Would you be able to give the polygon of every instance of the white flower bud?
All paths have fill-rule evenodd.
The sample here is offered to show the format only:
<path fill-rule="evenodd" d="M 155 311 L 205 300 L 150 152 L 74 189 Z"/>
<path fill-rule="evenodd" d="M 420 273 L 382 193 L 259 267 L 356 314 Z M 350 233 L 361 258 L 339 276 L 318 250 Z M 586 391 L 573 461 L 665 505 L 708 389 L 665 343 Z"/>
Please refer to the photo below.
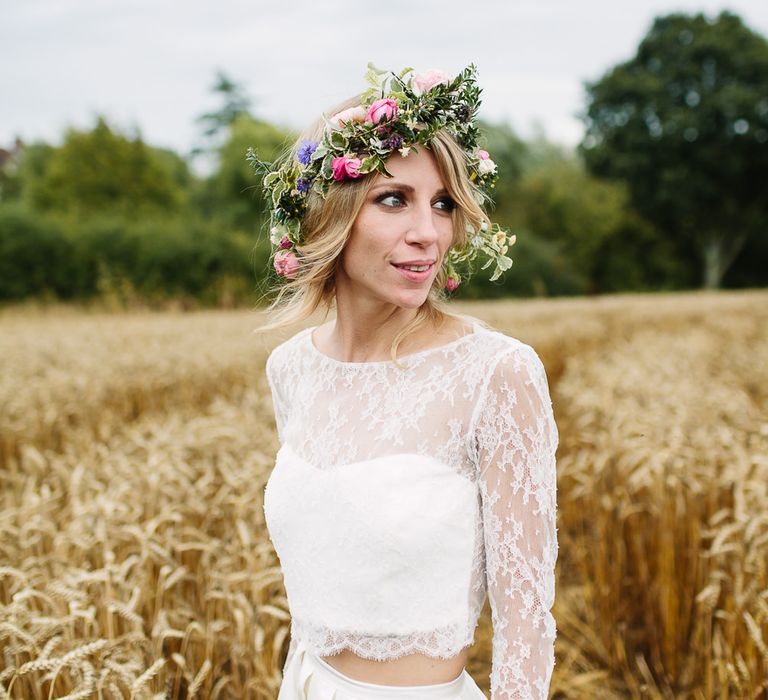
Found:
<path fill-rule="evenodd" d="M 494 161 L 489 158 L 484 160 L 480 160 L 478 166 L 478 174 L 483 175 L 495 172 L 497 167 Z"/>

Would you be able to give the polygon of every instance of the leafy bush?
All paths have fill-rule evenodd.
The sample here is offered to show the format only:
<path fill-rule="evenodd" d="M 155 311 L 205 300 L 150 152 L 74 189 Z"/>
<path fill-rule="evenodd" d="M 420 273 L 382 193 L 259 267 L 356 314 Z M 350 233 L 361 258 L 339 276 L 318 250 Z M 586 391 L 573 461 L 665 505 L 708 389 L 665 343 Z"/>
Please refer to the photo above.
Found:
<path fill-rule="evenodd" d="M 18 300 L 32 296 L 68 298 L 74 293 L 71 282 L 76 262 L 76 254 L 71 243 L 54 220 L 38 216 L 18 203 L 0 204 L 0 300 Z"/>

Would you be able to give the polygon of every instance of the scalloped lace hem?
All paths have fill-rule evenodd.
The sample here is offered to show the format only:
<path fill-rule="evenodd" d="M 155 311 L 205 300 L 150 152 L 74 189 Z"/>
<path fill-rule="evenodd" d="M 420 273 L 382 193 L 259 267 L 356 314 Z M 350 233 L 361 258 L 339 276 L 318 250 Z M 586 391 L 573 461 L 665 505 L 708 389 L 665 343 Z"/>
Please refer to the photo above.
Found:
<path fill-rule="evenodd" d="M 409 654 L 418 652 L 433 658 L 448 659 L 455 657 L 461 650 L 474 643 L 474 631 L 467 632 L 465 625 L 452 625 L 435 630 L 398 636 L 372 636 L 332 630 L 293 618 L 291 622 L 291 637 L 302 641 L 314 654 L 322 656 L 332 656 L 346 649 L 363 658 L 379 661 L 393 660 Z"/>

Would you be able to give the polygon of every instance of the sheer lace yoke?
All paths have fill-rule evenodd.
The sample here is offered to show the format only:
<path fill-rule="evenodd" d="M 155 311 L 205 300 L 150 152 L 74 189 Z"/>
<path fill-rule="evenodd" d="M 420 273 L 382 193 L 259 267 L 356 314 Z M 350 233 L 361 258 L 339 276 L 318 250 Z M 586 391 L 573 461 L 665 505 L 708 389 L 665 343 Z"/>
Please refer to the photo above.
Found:
<path fill-rule="evenodd" d="M 314 326 L 309 328 L 306 334 L 306 342 L 309 346 L 310 351 L 326 361 L 342 365 L 363 367 L 368 365 L 385 364 L 391 362 L 391 359 L 359 362 L 351 362 L 335 359 L 319 349 L 315 339 L 315 332 L 320 326 Z M 477 333 L 479 328 L 477 323 L 472 323 L 470 331 L 459 337 L 445 343 L 401 356 L 397 359 L 414 358 L 434 352 L 439 351 L 443 351 Z"/>

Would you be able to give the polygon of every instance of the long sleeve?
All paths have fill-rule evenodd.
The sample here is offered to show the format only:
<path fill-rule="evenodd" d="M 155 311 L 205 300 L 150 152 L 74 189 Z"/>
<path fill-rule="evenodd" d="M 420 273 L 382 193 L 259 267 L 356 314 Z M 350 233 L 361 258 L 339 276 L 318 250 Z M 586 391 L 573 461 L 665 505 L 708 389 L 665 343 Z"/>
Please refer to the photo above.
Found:
<path fill-rule="evenodd" d="M 475 430 L 479 490 L 481 495 L 487 583 L 493 626 L 491 685 L 491 700 L 523 700 L 547 698 L 554 665 L 555 620 L 550 610 L 554 604 L 555 568 L 557 553 L 555 452 L 558 444 L 558 432 L 554 419 L 545 370 L 536 352 L 529 345 L 521 344 L 504 353 L 497 363 L 478 406 Z"/>
<path fill-rule="evenodd" d="M 281 375 L 275 349 L 267 358 L 265 369 L 267 380 L 271 391 L 276 427 L 280 443 L 284 443 L 284 427 L 287 417 L 287 403 L 283 393 L 284 379 Z"/>
<path fill-rule="evenodd" d="M 285 380 L 279 369 L 279 363 L 276 352 L 274 350 L 267 359 L 265 371 L 269 387 L 271 391 L 276 427 L 280 444 L 284 443 L 284 428 L 287 417 L 287 403 L 283 393 L 284 382 Z M 292 659 L 298 644 L 297 640 L 291 633 L 290 638 L 289 646 L 282 670 L 284 675 Z"/>

